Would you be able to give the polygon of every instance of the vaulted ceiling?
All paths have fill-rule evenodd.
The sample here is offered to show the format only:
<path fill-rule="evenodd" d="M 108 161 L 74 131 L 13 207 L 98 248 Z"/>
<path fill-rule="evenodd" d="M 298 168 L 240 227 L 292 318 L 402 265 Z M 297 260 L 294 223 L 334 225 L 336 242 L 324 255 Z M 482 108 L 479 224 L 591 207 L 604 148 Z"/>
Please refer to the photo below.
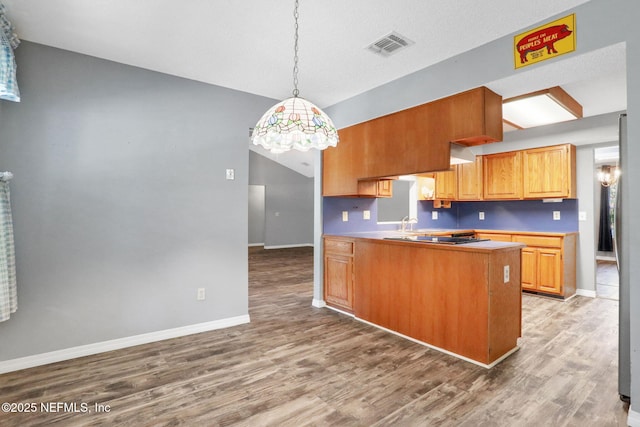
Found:
<path fill-rule="evenodd" d="M 292 91 L 293 43 L 293 0 L 180 0 L 2 0 L 21 39 L 135 66 L 277 99 L 289 97 Z M 403 76 L 527 27 L 586 2 L 588 0 L 490 0 L 481 2 L 474 0 L 437 1 L 433 0 L 326 0 L 320 1 L 300 0 L 299 94 L 324 108 Z M 593 56 L 576 65 L 577 72 L 563 78 L 563 88 L 583 105 L 585 116 L 626 109 L 626 77 L 624 71 L 624 51 L 613 49 L 601 53 L 605 58 Z M 538 71 L 536 79 L 513 78 L 487 85 L 505 98 L 545 87 L 552 74 Z M 387 57 L 378 56 L 365 48 L 393 30 L 416 43 L 406 49 Z"/>

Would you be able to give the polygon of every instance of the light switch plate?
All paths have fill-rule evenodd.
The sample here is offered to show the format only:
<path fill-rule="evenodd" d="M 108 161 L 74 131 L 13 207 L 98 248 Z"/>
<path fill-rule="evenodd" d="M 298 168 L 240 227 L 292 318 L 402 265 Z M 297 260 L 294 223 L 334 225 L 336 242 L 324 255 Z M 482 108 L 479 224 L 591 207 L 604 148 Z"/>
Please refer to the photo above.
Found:
<path fill-rule="evenodd" d="M 229 180 L 234 180 L 235 178 L 235 173 L 234 169 L 226 169 L 226 179 Z"/>
<path fill-rule="evenodd" d="M 348 222 L 348 211 L 343 211 L 342 214 L 342 221 L 344 222 Z"/>
<path fill-rule="evenodd" d="M 553 220 L 559 220 L 561 219 L 561 215 L 560 211 L 553 211 Z"/>
<path fill-rule="evenodd" d="M 580 211 L 579 214 L 579 218 L 578 216 L 579 221 L 586 221 L 587 219 L 587 212 L 584 211 Z"/>
<path fill-rule="evenodd" d="M 504 283 L 508 283 L 510 279 L 510 269 L 509 265 L 505 265 L 503 268 L 503 275 Z"/>
<path fill-rule="evenodd" d="M 436 211 L 432 211 L 432 220 L 437 220 L 438 218 L 438 212 Z"/>
<path fill-rule="evenodd" d="M 363 213 L 363 219 L 365 220 L 369 220 L 370 218 L 370 211 L 368 210 L 364 210 Z"/>
<path fill-rule="evenodd" d="M 479 212 L 479 220 L 484 220 L 485 218 L 485 213 L 483 212 Z"/>

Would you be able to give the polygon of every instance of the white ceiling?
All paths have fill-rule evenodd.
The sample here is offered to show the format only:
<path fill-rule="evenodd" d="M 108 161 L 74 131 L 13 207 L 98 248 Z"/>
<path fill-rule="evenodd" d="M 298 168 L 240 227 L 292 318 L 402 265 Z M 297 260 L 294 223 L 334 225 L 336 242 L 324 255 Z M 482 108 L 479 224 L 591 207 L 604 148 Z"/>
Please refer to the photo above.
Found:
<path fill-rule="evenodd" d="M 293 43 L 293 0 L 182 0 L 1 0 L 21 39 L 178 76 L 278 99 L 289 97 L 292 91 Z M 300 0 L 299 83 L 300 94 L 323 108 L 509 34 L 516 32 L 583 3 L 588 0 L 489 0 L 480 2 L 476 0 L 328 0 L 320 1 Z M 568 72 L 563 60 L 563 71 L 538 66 L 530 73 L 520 73 L 515 77 L 486 85 L 505 98 L 559 84 L 583 105 L 585 116 L 626 109 L 626 86 L 624 45 L 594 54 L 574 57 L 575 72 Z M 414 41 L 414 45 L 387 58 L 376 55 L 364 48 L 390 31 L 396 31 Z M 295 164 L 310 163 L 309 167 L 293 168 L 308 176 L 313 176 L 313 156 L 307 152 L 302 161 L 296 154 Z"/>

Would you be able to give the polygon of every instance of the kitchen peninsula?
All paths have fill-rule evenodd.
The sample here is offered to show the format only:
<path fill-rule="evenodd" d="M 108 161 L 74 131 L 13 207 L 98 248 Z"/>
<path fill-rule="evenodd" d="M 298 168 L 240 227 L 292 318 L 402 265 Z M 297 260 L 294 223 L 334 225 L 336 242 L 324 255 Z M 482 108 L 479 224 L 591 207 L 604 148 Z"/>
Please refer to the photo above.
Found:
<path fill-rule="evenodd" d="M 358 319 L 486 367 L 491 367 L 517 349 L 517 340 L 521 333 L 521 289 L 565 299 L 575 294 L 575 225 L 569 224 L 576 208 L 575 147 L 568 144 L 474 156 L 468 154 L 468 147 L 502 140 L 502 98 L 486 88 L 482 87 L 340 129 L 340 144 L 322 153 L 322 184 L 324 227 L 324 300 L 329 307 L 352 314 Z M 400 231 L 382 231 L 390 225 L 378 220 L 378 205 L 368 201 L 393 197 L 393 181 L 412 174 L 418 184 L 416 213 L 405 217 L 417 225 L 453 227 L 449 234 L 483 235 L 488 240 L 450 244 L 408 239 L 404 219 Z M 522 219 L 527 218 L 540 225 L 551 218 L 556 222 L 548 230 L 522 226 Z M 447 230 L 432 230 L 427 234 L 446 236 Z M 541 200 L 566 203 L 544 207 Z M 509 215 L 506 206 L 525 215 Z M 497 230 L 485 226 L 491 221 Z M 513 224 L 513 232 L 503 229 Z M 498 209 L 491 202 L 501 203 Z"/>
<path fill-rule="evenodd" d="M 351 313 L 358 319 L 485 367 L 492 367 L 517 349 L 517 339 L 521 334 L 521 312 L 520 257 L 523 244 L 510 242 L 482 241 L 459 244 L 441 244 L 397 238 L 397 233 L 372 232 L 324 236 L 325 300 L 328 306 Z"/>

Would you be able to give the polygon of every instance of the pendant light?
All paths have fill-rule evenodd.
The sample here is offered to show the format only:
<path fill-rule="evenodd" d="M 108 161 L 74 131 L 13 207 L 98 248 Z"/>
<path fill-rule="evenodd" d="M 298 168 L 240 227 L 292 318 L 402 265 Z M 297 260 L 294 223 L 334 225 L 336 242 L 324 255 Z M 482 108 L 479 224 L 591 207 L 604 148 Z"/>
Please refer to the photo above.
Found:
<path fill-rule="evenodd" d="M 294 87 L 293 96 L 278 103 L 269 109 L 258 122 L 253 130 L 251 138 L 254 145 L 260 145 L 273 153 L 280 153 L 295 149 L 301 151 L 307 151 L 312 148 L 322 150 L 330 146 L 335 147 L 338 142 L 338 133 L 330 118 L 319 108 L 312 103 L 300 97 L 298 87 L 298 0 L 296 0 L 294 10 L 295 27 L 293 81 Z"/>

